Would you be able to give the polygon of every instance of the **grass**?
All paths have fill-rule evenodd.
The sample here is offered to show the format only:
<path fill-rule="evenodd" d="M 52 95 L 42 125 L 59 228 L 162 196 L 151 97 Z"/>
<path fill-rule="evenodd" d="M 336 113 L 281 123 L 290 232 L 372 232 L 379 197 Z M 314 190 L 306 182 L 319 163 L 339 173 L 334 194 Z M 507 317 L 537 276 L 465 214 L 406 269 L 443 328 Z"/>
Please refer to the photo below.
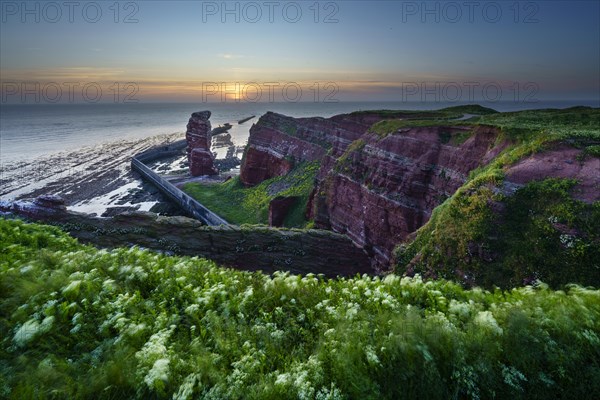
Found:
<path fill-rule="evenodd" d="M 477 104 L 472 104 L 470 105 L 463 105 L 444 108 L 437 110 L 369 110 L 352 112 L 350 115 L 373 114 L 379 114 L 383 116 L 388 116 L 396 118 L 404 116 L 406 117 L 415 119 L 416 116 L 420 116 L 424 118 L 439 119 L 461 118 L 464 114 L 487 115 L 497 113 L 497 111 L 493 109 L 481 106 Z"/>
<path fill-rule="evenodd" d="M 513 138 L 522 140 L 532 136 L 542 135 L 547 136 L 549 140 L 556 140 L 567 141 L 575 144 L 581 142 L 600 142 L 600 109 L 587 107 L 574 107 L 561 110 L 550 109 L 546 110 L 533 110 L 493 114 L 482 116 L 476 120 L 478 124 L 497 126 Z"/>
<path fill-rule="evenodd" d="M 362 139 L 357 139 L 351 143 L 342 155 L 336 161 L 335 168 L 336 172 L 345 173 L 351 172 L 351 167 L 353 160 L 354 154 L 362 152 L 366 145 L 366 142 Z"/>
<path fill-rule="evenodd" d="M 532 140 L 543 140 L 547 142 L 553 142 L 560 141 L 579 146 L 597 145 L 600 140 L 600 109 L 587 107 L 576 107 L 560 110 L 553 109 L 545 110 L 531 110 L 501 113 L 479 106 L 461 106 L 438 110 L 438 114 L 418 119 L 390 119 L 381 121 L 371 126 L 370 132 L 377 133 L 382 139 L 402 128 L 436 126 L 469 126 L 486 125 L 498 127 L 507 139 L 522 142 Z M 460 117 L 463 113 L 480 115 L 465 121 L 455 121 L 451 119 Z M 480 112 L 475 112 L 480 108 Z"/>
<path fill-rule="evenodd" d="M 498 112 L 490 108 L 483 107 L 479 105 L 465 105 L 461 106 L 450 107 L 433 111 L 419 111 L 419 117 L 411 117 L 411 111 L 388 111 L 382 110 L 377 112 L 384 116 L 388 114 L 391 118 L 380 121 L 374 124 L 370 127 L 369 132 L 377 134 L 380 138 L 384 138 L 394 133 L 403 128 L 437 126 L 469 125 L 469 123 L 464 121 L 451 121 L 454 119 L 460 118 L 465 114 L 472 114 L 481 116 L 497 114 Z M 401 114 L 406 112 L 406 116 Z M 468 139 L 468 135 L 464 140 Z M 412 114 L 417 113 L 413 111 Z"/>
<path fill-rule="evenodd" d="M 277 196 L 291 196 L 298 197 L 298 201 L 292 207 L 284 222 L 284 227 L 295 228 L 304 228 L 310 222 L 306 220 L 305 211 L 309 197 L 314 187 L 315 178 L 319 168 L 319 163 L 299 163 L 287 176 L 277 177 L 267 180 L 256 186 L 247 189 L 237 177 L 221 184 L 205 185 L 194 183 L 187 183 L 182 190 L 231 223 L 238 224 L 268 224 L 268 216 L 269 202 Z"/>
<path fill-rule="evenodd" d="M 556 292 L 541 283 L 505 291 L 468 290 L 445 280 L 423 282 L 420 278 L 374 277 L 328 280 L 312 275 L 303 277 L 280 273 L 273 276 L 223 269 L 204 259 L 166 256 L 135 248 L 107 251 L 81 245 L 56 228 L 0 219 L 0 397 L 10 399 L 223 399 L 404 399 L 555 398 L 570 399 L 599 398 L 600 386 L 600 290 L 570 285 Z"/>
<path fill-rule="evenodd" d="M 439 111 L 449 114 L 464 114 L 483 115 L 487 115 L 496 114 L 499 112 L 493 109 L 481 106 L 477 104 L 473 104 L 469 105 L 463 105 L 444 108 Z"/>

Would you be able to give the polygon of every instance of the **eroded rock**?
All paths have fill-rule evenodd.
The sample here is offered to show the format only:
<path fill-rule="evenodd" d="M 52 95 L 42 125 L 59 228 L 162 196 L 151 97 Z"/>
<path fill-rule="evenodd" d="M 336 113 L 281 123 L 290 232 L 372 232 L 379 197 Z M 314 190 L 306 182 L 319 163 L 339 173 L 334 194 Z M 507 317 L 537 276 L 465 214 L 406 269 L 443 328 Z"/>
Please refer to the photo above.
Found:
<path fill-rule="evenodd" d="M 211 111 L 202 111 L 193 113 L 187 125 L 186 140 L 188 144 L 187 150 L 190 172 L 192 176 L 215 175 L 219 172 L 214 166 L 214 157 L 210 151 L 211 141 L 211 125 L 209 120 L 211 115 Z"/>

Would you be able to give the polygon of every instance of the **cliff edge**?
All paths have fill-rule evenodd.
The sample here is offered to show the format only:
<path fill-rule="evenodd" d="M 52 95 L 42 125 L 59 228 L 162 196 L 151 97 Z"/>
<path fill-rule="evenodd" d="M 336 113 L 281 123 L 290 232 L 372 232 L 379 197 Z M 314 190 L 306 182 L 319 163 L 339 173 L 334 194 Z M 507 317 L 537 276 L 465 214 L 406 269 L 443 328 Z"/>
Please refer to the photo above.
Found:
<path fill-rule="evenodd" d="M 240 181 L 249 187 L 272 177 L 286 174 L 299 162 L 320 162 L 320 167 L 305 214 L 316 226 L 346 234 L 369 254 L 375 268 L 380 271 L 394 269 L 398 272 L 456 279 L 468 285 L 484 284 L 506 286 L 538 279 L 561 283 L 567 271 L 579 269 L 578 282 L 600 283 L 600 271 L 593 261 L 600 243 L 597 230 L 591 229 L 598 221 L 598 202 L 600 198 L 600 160 L 597 153 L 600 140 L 600 110 L 582 107 L 563 110 L 547 110 L 500 113 L 478 106 L 466 106 L 433 111 L 365 111 L 325 118 L 294 118 L 268 112 L 251 128 L 248 146 L 243 160 Z M 516 223 L 507 213 L 530 205 L 512 203 L 529 195 L 545 201 L 557 199 L 552 205 L 538 205 L 538 213 L 550 221 L 545 234 L 533 234 L 539 215 L 526 215 Z M 528 243 L 527 253 L 539 256 L 520 258 L 517 230 L 537 237 L 538 243 Z M 571 209 L 571 213 L 558 213 L 560 205 Z M 533 187 L 547 180 L 545 188 Z M 477 114 L 467 119 L 461 117 L 466 114 Z"/>

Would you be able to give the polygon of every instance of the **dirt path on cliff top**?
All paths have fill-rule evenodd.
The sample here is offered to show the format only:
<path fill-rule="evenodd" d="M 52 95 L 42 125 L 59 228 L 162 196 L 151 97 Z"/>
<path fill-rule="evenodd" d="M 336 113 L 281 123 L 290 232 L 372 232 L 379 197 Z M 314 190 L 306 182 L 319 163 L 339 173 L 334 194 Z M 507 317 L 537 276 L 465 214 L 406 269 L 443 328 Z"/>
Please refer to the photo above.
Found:
<path fill-rule="evenodd" d="M 2 164 L 0 171 L 0 200 L 31 198 L 44 194 L 60 195 L 73 210 L 100 214 L 108 207 L 118 206 L 125 207 L 132 207 L 142 210 L 147 210 L 158 201 L 163 200 L 158 191 L 151 186 L 143 183 L 137 174 L 131 171 L 130 166 L 131 156 L 153 147 L 173 142 L 182 139 L 183 133 L 174 133 L 155 136 L 138 140 L 124 140 L 102 144 L 97 146 L 82 148 L 78 150 L 45 156 L 26 161 Z"/>

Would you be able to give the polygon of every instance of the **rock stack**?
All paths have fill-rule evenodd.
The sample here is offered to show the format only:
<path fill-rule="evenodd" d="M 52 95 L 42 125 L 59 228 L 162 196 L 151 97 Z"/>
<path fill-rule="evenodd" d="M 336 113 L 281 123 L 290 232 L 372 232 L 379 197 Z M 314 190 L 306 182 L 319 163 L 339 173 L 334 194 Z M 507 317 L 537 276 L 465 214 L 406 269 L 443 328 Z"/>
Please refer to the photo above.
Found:
<path fill-rule="evenodd" d="M 213 164 L 214 160 L 212 153 L 210 152 L 211 138 L 211 125 L 209 119 L 211 115 L 211 111 L 201 111 L 193 113 L 187 125 L 186 140 L 188 145 L 187 150 L 190 172 L 192 176 L 213 175 L 219 174 Z"/>

